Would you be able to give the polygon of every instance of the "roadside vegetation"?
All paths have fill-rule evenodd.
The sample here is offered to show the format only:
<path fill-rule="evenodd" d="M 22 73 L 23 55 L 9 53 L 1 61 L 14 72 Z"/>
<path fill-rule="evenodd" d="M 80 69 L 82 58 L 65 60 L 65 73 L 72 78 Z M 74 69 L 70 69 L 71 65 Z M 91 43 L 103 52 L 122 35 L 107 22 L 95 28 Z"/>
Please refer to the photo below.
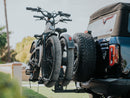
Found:
<path fill-rule="evenodd" d="M 11 62 L 15 61 L 24 62 L 22 63 L 27 63 L 29 59 L 30 55 L 29 51 L 31 46 L 32 41 L 36 38 L 32 37 L 28 37 L 30 36 L 26 37 L 20 42 L 16 44 L 16 48 L 15 49 L 11 49 L 11 46 L 10 49 L 10 54 Z M 7 51 L 8 53 L 7 48 L 7 43 L 6 39 L 7 35 L 5 31 L 5 27 L 0 27 L 0 64 L 6 63 L 7 61 Z M 10 33 L 11 35 L 11 32 Z"/>
<path fill-rule="evenodd" d="M 23 62 L 26 63 L 28 62 L 30 57 L 30 53 L 29 53 L 32 41 L 36 38 L 32 37 L 29 37 L 29 36 L 25 38 L 22 40 L 22 42 L 17 43 L 16 46 L 15 52 L 17 53 L 15 57 L 17 61 Z"/>
<path fill-rule="evenodd" d="M 0 98 L 23 98 L 21 94 L 20 88 L 17 81 L 12 79 L 11 78 L 9 74 L 7 74 L 0 72 Z"/>
<path fill-rule="evenodd" d="M 2 63 L 6 63 L 7 59 L 7 40 L 6 42 L 7 33 L 3 30 L 5 30 L 5 27 L 0 27 L 0 65 Z M 12 49 L 10 49 L 10 53 L 11 61 L 15 61 L 16 59 L 15 58 L 16 52 Z M 10 33 L 11 35 L 11 32 Z"/>

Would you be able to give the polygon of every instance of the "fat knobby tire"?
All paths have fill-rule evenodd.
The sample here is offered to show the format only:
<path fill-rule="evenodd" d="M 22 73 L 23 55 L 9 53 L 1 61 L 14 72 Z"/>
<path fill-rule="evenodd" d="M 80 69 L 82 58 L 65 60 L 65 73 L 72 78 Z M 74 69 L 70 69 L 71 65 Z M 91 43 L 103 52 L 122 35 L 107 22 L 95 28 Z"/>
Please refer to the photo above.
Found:
<path fill-rule="evenodd" d="M 73 34 L 75 35 L 73 36 L 75 44 L 77 44 L 79 49 L 77 50 L 79 50 L 78 53 L 79 51 L 78 62 L 77 60 L 78 65 L 77 65 L 78 67 L 74 76 L 74 79 L 77 81 L 81 82 L 85 82 L 87 81 L 92 77 L 95 70 L 96 64 L 96 48 L 94 40 L 92 36 L 90 35 L 92 34 L 86 33 L 88 34 L 80 33 L 75 33 L 77 34 Z"/>
<path fill-rule="evenodd" d="M 67 50 L 67 58 L 66 65 L 66 69 L 63 81 L 62 80 L 62 85 L 65 86 L 67 86 L 72 79 L 73 73 L 73 67 L 74 63 L 73 65 L 74 61 L 74 49 L 70 48 L 70 50 L 67 45 L 67 40 L 66 42 L 65 38 L 62 38 L 61 40 L 61 44 L 64 44 L 66 46 Z"/>
<path fill-rule="evenodd" d="M 54 58 L 53 59 L 53 67 L 51 75 L 49 76 L 49 80 L 44 83 L 46 85 L 44 86 L 50 87 L 54 86 L 54 85 L 58 79 L 60 73 L 61 63 L 61 54 L 62 56 L 61 49 L 61 45 L 59 39 L 55 36 L 51 36 L 47 39 L 46 44 L 50 41 L 53 46 L 53 50 L 52 50 L 54 54 L 53 53 Z"/>

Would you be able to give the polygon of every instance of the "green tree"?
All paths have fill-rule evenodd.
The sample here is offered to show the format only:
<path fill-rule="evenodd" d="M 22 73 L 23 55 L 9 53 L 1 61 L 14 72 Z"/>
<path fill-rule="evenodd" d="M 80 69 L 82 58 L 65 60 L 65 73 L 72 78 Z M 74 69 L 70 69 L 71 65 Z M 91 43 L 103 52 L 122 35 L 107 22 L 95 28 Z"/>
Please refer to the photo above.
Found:
<path fill-rule="evenodd" d="M 7 33 L 3 31 L 5 28 L 6 27 L 0 27 L 0 63 L 5 63 L 6 62 L 8 58 L 8 53 L 7 55 L 8 51 L 7 48 L 7 43 L 6 39 L 7 37 Z M 15 61 L 15 57 L 16 53 L 12 48 L 10 51 L 10 53 L 11 61 Z M 10 33 L 11 35 L 11 32 Z"/>
<path fill-rule="evenodd" d="M 2 31 L 6 28 L 4 27 L 0 27 L 0 63 L 1 63 L 5 62 L 1 59 L 3 59 L 3 56 L 5 56 L 7 48 L 6 47 L 7 42 L 6 39 L 7 35 L 6 32 Z M 4 59 L 5 59 L 5 58 L 4 57 Z"/>
<path fill-rule="evenodd" d="M 3 55 L 5 50 L 6 42 L 7 44 L 6 37 L 7 36 L 5 31 L 4 33 L 3 31 L 5 27 L 0 27 L 0 55 Z"/>
<path fill-rule="evenodd" d="M 23 41 L 16 44 L 16 49 L 15 50 L 17 54 L 16 56 L 16 60 L 22 62 L 27 63 L 29 61 L 30 55 L 29 51 L 30 51 L 31 44 L 32 42 L 35 38 L 33 37 L 27 36 L 29 37 L 26 37 L 22 40 Z"/>

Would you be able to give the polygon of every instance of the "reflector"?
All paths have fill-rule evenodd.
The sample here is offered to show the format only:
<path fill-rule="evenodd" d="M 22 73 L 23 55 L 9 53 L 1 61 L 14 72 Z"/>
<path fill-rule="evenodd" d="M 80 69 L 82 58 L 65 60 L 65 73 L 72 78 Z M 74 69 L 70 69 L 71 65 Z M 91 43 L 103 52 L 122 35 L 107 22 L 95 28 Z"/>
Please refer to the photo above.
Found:
<path fill-rule="evenodd" d="M 112 66 L 115 64 L 118 64 L 119 60 L 119 45 L 110 45 L 109 48 L 109 65 Z"/>

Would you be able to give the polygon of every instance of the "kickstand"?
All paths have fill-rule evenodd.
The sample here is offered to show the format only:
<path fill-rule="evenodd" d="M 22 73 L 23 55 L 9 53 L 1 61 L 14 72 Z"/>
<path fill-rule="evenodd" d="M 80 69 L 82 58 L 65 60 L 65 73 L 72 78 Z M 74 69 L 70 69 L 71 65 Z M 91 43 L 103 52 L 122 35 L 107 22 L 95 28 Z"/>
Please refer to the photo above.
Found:
<path fill-rule="evenodd" d="M 29 81 L 30 89 L 31 87 L 31 82 Z"/>
<path fill-rule="evenodd" d="M 39 83 L 38 85 L 37 91 L 39 94 Z"/>

